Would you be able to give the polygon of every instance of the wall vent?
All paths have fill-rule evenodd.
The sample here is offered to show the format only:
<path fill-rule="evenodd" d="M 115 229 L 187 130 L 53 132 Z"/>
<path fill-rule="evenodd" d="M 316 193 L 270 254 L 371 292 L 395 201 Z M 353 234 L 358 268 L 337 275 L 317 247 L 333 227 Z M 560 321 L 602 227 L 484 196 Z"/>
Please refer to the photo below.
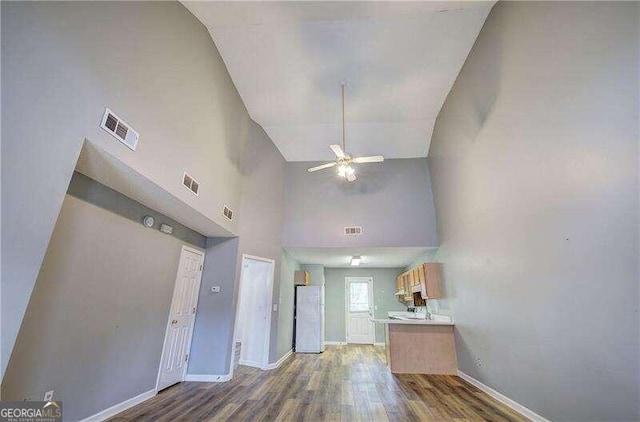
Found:
<path fill-rule="evenodd" d="M 135 151 L 138 142 L 139 134 L 117 116 L 108 108 L 106 108 L 101 123 L 101 128 L 110 134 L 131 149 Z"/>
<path fill-rule="evenodd" d="M 350 226 L 348 227 L 344 227 L 344 234 L 347 235 L 361 235 L 363 232 L 362 226 Z"/>
<path fill-rule="evenodd" d="M 232 220 L 234 211 L 229 208 L 230 207 L 224 206 L 223 209 L 223 214 L 227 219 Z"/>
<path fill-rule="evenodd" d="M 200 194 L 199 193 L 199 182 L 198 182 L 191 176 L 185 172 L 184 171 L 182 184 L 187 188 L 193 193 L 196 195 Z"/>

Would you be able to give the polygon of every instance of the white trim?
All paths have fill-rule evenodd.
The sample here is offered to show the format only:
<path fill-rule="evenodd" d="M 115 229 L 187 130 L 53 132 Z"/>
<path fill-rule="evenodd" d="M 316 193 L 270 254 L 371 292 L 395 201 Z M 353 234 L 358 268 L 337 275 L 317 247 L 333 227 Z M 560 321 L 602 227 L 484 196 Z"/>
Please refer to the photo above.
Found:
<path fill-rule="evenodd" d="M 272 312 L 273 306 L 273 290 L 275 274 L 275 260 L 248 254 L 242 254 L 240 262 L 240 272 L 238 280 L 236 309 L 233 329 L 232 340 L 233 338 L 230 357 L 230 366 L 229 379 L 233 379 L 236 345 L 239 341 L 236 340 L 236 332 L 238 317 L 241 306 L 242 279 L 245 259 L 269 263 L 271 266 L 271 274 L 268 288 L 269 296 L 268 300 L 269 306 L 267 314 L 267 327 L 270 328 L 266 331 L 263 363 L 246 362 L 239 359 L 239 364 L 254 366 L 265 370 L 269 365 L 269 356 Z"/>
<path fill-rule="evenodd" d="M 263 362 L 247 360 L 239 359 L 238 364 L 240 365 L 253 367 L 263 369 L 264 365 L 263 366 Z"/>
<path fill-rule="evenodd" d="M 347 343 L 346 342 L 338 341 L 325 341 L 324 344 L 327 345 L 347 345 Z"/>
<path fill-rule="evenodd" d="M 374 346 L 384 346 L 387 344 L 384 342 L 376 342 L 375 341 Z"/>
<path fill-rule="evenodd" d="M 344 286 L 345 302 L 345 336 L 346 344 L 348 344 L 349 334 L 348 330 L 349 324 L 349 308 L 348 285 L 351 280 L 365 280 L 370 283 L 370 290 L 369 295 L 370 303 L 371 307 L 369 313 L 370 318 L 373 318 L 374 314 L 373 305 L 374 307 L 374 298 L 373 294 L 374 288 L 374 278 L 371 276 L 346 276 Z M 376 340 L 376 335 L 375 324 L 371 322 L 373 333 L 373 343 L 352 343 L 355 344 L 375 344 Z"/>
<path fill-rule="evenodd" d="M 282 356 L 278 361 L 274 363 L 270 363 L 264 368 L 262 369 L 269 370 L 275 369 L 277 368 L 289 358 L 293 354 L 293 350 L 291 349 Z"/>
<path fill-rule="evenodd" d="M 92 422 L 103 421 L 112 417 L 119 413 L 124 411 L 153 397 L 157 395 L 157 390 L 153 389 L 134 397 L 112 406 L 100 412 L 86 418 L 80 422 Z"/>
<path fill-rule="evenodd" d="M 531 420 L 533 422 L 550 422 L 549 420 L 502 394 L 472 377 L 459 370 L 457 372 L 459 377 L 478 388 L 498 401 Z"/>
<path fill-rule="evenodd" d="M 182 245 L 178 266 L 176 273 L 176 279 L 174 283 L 174 290 L 171 301 L 165 330 L 165 334 L 163 338 L 163 344 L 161 353 L 161 357 L 156 378 L 155 390 L 158 391 L 161 376 L 163 361 L 165 354 L 166 339 L 170 326 L 170 322 L 172 318 L 173 300 L 175 296 L 175 290 L 180 272 L 183 255 L 185 251 L 193 253 L 201 256 L 201 268 L 198 279 L 196 289 L 199 295 L 203 272 L 204 266 L 205 252 L 199 249 L 194 248 L 187 245 Z M 188 356 L 191 357 L 191 349 L 194 327 L 195 329 L 195 320 L 197 315 L 199 300 L 196 304 L 196 311 L 193 316 L 193 320 L 189 329 L 188 352 Z M 185 381 L 189 362 L 187 361 L 184 367 L 181 381 Z"/>
<path fill-rule="evenodd" d="M 184 381 L 197 382 L 225 382 L 231 380 L 231 374 L 220 375 L 208 374 L 187 374 Z"/>

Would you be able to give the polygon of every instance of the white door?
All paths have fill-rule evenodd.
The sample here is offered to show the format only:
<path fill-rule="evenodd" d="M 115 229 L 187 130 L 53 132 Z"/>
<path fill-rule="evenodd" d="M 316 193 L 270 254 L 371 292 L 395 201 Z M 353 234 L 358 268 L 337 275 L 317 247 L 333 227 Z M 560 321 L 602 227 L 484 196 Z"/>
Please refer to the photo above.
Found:
<path fill-rule="evenodd" d="M 240 335 L 233 335 L 241 341 L 239 364 L 262 368 L 268 366 L 269 337 L 270 331 L 272 291 L 273 286 L 274 264 L 273 260 L 256 257 L 243 256 L 242 269 L 239 293 L 239 303 L 236 321 L 236 330 L 239 330 Z"/>
<path fill-rule="evenodd" d="M 370 277 L 348 277 L 345 279 L 346 295 L 346 313 L 347 343 L 370 344 L 374 344 L 374 323 L 368 319 L 373 316 L 373 279 Z"/>
<path fill-rule="evenodd" d="M 161 366 L 158 379 L 158 390 L 162 389 L 184 380 L 187 364 L 195 318 L 200 283 L 202 274 L 203 252 L 183 246 L 171 305 L 169 321 L 166 332 L 161 361 Z"/>

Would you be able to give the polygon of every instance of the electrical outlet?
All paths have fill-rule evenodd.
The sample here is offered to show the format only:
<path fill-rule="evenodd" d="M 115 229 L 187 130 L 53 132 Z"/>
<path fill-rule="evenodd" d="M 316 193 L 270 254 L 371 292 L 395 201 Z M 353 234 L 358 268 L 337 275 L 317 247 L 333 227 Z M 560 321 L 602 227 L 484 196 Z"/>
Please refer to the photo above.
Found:
<path fill-rule="evenodd" d="M 50 391 L 45 392 L 43 400 L 46 401 L 53 401 L 54 395 L 54 390 L 50 390 Z"/>

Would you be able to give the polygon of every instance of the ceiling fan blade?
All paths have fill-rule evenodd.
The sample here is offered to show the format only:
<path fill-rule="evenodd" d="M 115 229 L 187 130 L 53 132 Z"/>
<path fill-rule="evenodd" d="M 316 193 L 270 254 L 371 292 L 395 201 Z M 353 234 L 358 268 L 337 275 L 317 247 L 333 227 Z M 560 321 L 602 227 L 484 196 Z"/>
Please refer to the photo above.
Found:
<path fill-rule="evenodd" d="M 367 156 L 365 157 L 359 157 L 353 158 L 352 162 L 357 163 L 370 163 L 381 162 L 385 161 L 383 156 Z"/>
<path fill-rule="evenodd" d="M 357 178 L 355 174 L 355 172 L 349 172 L 351 173 L 347 173 L 346 178 L 349 182 L 352 182 L 356 180 Z"/>
<path fill-rule="evenodd" d="M 330 162 L 332 163 L 327 163 L 322 165 L 311 168 L 308 169 L 308 172 L 313 172 L 324 169 L 332 167 L 333 167 L 337 164 L 334 162 Z"/>
<path fill-rule="evenodd" d="M 334 144 L 332 145 L 330 145 L 330 147 L 339 159 L 345 158 L 346 155 L 345 154 L 340 145 Z"/>

